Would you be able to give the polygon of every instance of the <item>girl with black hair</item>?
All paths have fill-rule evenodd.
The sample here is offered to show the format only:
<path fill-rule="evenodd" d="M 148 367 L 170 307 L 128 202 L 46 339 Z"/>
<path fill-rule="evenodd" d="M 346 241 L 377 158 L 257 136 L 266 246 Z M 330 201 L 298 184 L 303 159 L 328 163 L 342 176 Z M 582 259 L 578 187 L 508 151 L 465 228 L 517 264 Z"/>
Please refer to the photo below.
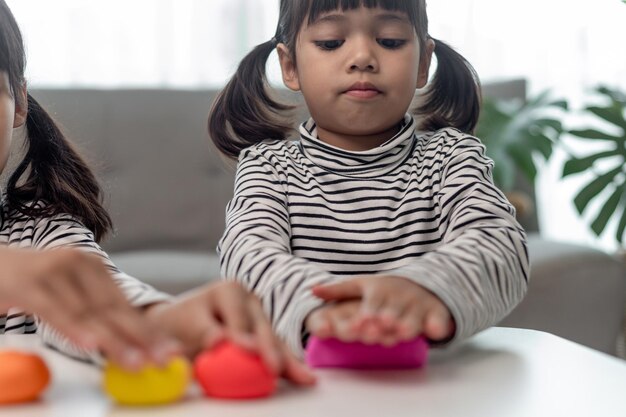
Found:
<path fill-rule="evenodd" d="M 460 340 L 498 322 L 521 300 L 527 289 L 529 267 L 525 233 L 516 220 L 513 208 L 492 182 L 492 161 L 485 156 L 484 147 L 472 134 L 480 111 L 480 85 L 472 66 L 451 47 L 429 35 L 425 0 L 281 0 L 278 26 L 273 39 L 256 47 L 243 61 L 212 107 L 208 125 L 212 141 L 225 156 L 239 159 L 234 197 L 228 205 L 226 230 L 219 245 L 223 276 L 243 283 L 261 297 L 277 331 L 294 350 L 301 351 L 307 334 L 391 345 L 421 334 L 438 343 Z M 294 108 L 274 99 L 268 91 L 265 69 L 268 56 L 277 50 L 284 83 L 291 90 L 301 92 L 311 117 L 300 126 L 297 140 L 287 141 L 291 126 L 283 113 Z M 429 81 L 429 69 L 433 51 L 438 59 L 437 71 Z M 408 114 L 417 89 L 416 108 Z"/>
<path fill-rule="evenodd" d="M 184 353 L 192 357 L 201 350 L 212 347 L 226 337 L 248 349 L 257 351 L 272 370 L 300 384 L 311 384 L 315 379 L 275 336 L 257 298 L 237 283 L 224 283 L 208 285 L 177 298 L 161 293 L 118 270 L 98 244 L 111 227 L 111 221 L 101 202 L 101 190 L 91 170 L 71 145 L 48 114 L 27 91 L 24 77 L 25 63 L 23 43 L 18 26 L 4 0 L 0 0 L 0 173 L 5 169 L 14 129 L 25 125 L 27 132 L 24 157 L 10 176 L 0 204 L 0 333 L 39 333 L 46 343 L 72 356 L 100 361 L 101 355 L 133 370 L 149 361 L 163 363 L 173 354 Z"/>

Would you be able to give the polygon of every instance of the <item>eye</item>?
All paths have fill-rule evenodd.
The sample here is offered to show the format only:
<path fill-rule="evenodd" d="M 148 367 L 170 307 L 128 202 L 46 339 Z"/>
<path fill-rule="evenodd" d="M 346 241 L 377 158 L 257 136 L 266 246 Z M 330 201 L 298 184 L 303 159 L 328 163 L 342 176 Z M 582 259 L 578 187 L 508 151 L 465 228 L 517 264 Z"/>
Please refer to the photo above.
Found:
<path fill-rule="evenodd" d="M 378 43 L 385 48 L 390 49 L 397 49 L 401 47 L 406 44 L 406 40 L 398 39 L 388 39 L 384 38 L 382 39 L 377 39 Z"/>
<path fill-rule="evenodd" d="M 328 51 L 334 50 L 342 46 L 345 41 L 343 40 L 326 40 L 322 41 L 316 41 L 314 42 L 316 46 L 323 50 Z"/>

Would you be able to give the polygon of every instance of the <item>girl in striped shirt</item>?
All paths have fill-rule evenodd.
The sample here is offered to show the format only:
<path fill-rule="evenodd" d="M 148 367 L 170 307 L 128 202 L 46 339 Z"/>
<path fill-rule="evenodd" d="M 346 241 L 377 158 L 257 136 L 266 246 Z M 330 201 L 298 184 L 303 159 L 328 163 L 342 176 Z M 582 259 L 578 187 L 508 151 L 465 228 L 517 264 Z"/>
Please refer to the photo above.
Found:
<path fill-rule="evenodd" d="M 10 176 L 0 204 L 0 334 L 39 333 L 47 344 L 73 356 L 100 361 L 100 354 L 132 370 L 151 360 L 162 364 L 173 354 L 182 352 L 194 357 L 199 350 L 210 347 L 226 337 L 249 349 L 258 351 L 272 369 L 297 383 L 308 384 L 313 382 L 313 377 L 276 338 L 257 298 L 238 284 L 225 283 L 206 286 L 175 299 L 152 288 L 118 270 L 97 243 L 111 228 L 110 218 L 100 202 L 100 189 L 92 172 L 66 139 L 48 114 L 27 91 L 24 77 L 25 57 L 20 31 L 4 0 L 0 0 L 0 173 L 5 168 L 14 129 L 25 125 L 27 132 L 25 155 Z"/>
<path fill-rule="evenodd" d="M 515 218 L 514 209 L 492 182 L 493 163 L 485 156 L 484 147 L 472 134 L 479 114 L 480 90 L 478 78 L 468 62 L 444 43 L 429 36 L 425 0 L 282 0 L 275 38 L 260 45 L 244 58 L 234 76 L 218 97 L 209 116 L 209 132 L 217 148 L 226 156 L 238 159 L 234 196 L 227 208 L 226 229 L 219 246 L 223 276 L 241 282 L 261 297 L 277 331 L 299 353 L 308 334 L 345 340 L 390 345 L 422 334 L 437 344 L 461 340 L 501 320 L 525 296 L 529 269 L 525 233 Z M 285 86 L 302 94 L 311 118 L 300 125 L 298 139 L 287 141 L 291 125 L 283 116 L 291 107 L 270 96 L 265 75 L 265 63 L 273 50 L 278 54 Z M 433 51 L 438 59 L 437 71 L 429 82 L 429 69 Z M 417 88 L 417 108 L 408 113 Z"/>

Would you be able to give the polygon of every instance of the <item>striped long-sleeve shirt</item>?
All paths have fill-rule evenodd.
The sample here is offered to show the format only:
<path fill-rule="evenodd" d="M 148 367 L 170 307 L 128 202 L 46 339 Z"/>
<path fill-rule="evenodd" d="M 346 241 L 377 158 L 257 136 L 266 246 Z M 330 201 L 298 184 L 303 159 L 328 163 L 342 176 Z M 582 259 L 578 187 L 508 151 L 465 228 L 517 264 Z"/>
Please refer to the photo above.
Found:
<path fill-rule="evenodd" d="M 314 120 L 309 120 L 300 127 L 300 139 L 295 141 L 266 141 L 242 151 L 238 164 L 234 196 L 227 206 L 226 229 L 218 247 L 223 277 L 239 280 L 260 296 L 277 332 L 295 352 L 302 353 L 301 339 L 305 317 L 323 302 L 311 295 L 312 286 L 366 274 L 382 274 L 406 277 L 437 295 L 449 309 L 456 323 L 455 342 L 498 322 L 522 299 L 527 289 L 529 264 L 525 233 L 515 218 L 515 210 L 492 182 L 493 162 L 485 156 L 484 148 L 478 139 L 451 128 L 430 132 L 417 132 L 413 118 L 407 115 L 399 133 L 380 147 L 361 152 L 352 152 L 331 146 L 318 139 Z"/>
<path fill-rule="evenodd" d="M 0 207 L 1 212 L 0 221 L 0 245 L 13 248 L 44 250 L 64 247 L 78 249 L 99 255 L 111 273 L 114 280 L 128 299 L 131 304 L 138 307 L 167 300 L 171 297 L 160 292 L 134 278 L 123 273 L 112 263 L 108 256 L 94 240 L 93 233 L 69 215 L 59 215 L 49 218 L 34 218 Z M 45 343 L 69 355 L 77 358 L 95 361 L 102 360 L 97 352 L 84 350 L 72 344 L 57 331 L 46 323 L 31 315 L 26 314 L 21 310 L 14 308 L 5 313 L 0 311 L 0 334 L 38 333 Z M 43 203 L 36 203 L 39 207 Z"/>

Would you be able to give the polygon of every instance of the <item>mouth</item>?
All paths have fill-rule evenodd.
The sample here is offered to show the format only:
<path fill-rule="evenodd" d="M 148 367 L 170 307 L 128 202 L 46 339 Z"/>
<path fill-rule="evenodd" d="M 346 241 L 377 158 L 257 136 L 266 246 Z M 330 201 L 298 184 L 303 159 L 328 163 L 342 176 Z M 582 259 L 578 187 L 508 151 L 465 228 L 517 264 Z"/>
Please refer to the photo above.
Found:
<path fill-rule="evenodd" d="M 346 90 L 345 89 L 344 93 L 352 97 L 365 99 L 372 98 L 376 97 L 382 93 L 374 84 L 367 82 L 356 82 Z"/>

